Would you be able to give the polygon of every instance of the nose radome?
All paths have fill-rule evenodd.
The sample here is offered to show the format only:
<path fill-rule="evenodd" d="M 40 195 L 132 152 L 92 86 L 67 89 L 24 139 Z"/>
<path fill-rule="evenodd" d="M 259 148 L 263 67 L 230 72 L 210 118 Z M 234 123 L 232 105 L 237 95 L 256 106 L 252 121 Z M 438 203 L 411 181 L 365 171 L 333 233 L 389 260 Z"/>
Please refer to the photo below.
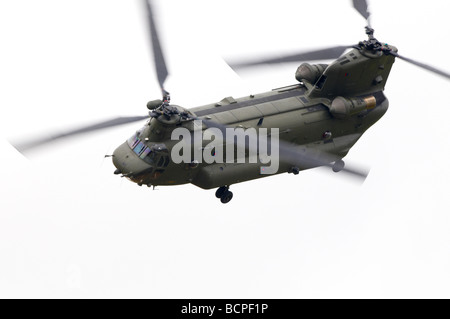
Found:
<path fill-rule="evenodd" d="M 114 165 L 117 169 L 115 173 L 124 175 L 129 176 L 134 175 L 147 170 L 150 166 L 137 156 L 130 148 L 126 142 L 121 145 L 114 151 L 112 156 Z"/>

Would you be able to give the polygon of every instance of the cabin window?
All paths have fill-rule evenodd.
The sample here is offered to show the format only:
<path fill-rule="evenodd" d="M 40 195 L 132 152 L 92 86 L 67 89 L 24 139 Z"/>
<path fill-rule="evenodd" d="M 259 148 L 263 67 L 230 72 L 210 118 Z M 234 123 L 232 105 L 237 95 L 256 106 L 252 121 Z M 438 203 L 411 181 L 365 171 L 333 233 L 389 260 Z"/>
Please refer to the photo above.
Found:
<path fill-rule="evenodd" d="M 257 126 L 261 126 L 263 124 L 264 118 L 262 118 L 264 117 L 260 118 L 257 124 Z"/>

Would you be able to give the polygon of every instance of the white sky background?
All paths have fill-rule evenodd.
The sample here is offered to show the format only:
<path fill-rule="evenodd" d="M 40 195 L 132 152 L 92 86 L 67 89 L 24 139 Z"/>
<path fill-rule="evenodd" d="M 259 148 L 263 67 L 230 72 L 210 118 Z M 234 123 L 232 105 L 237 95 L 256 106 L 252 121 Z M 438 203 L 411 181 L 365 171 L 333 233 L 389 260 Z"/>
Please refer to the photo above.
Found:
<path fill-rule="evenodd" d="M 142 125 L 138 123 L 62 142 L 26 159 L 7 143 L 8 138 L 31 138 L 37 133 L 65 129 L 114 117 L 146 114 L 146 101 L 160 97 L 140 1 L 11 1 L 0 1 L 0 64 L 1 146 L 0 297 L 151 297 L 155 298 L 410 297 L 450 297 L 450 227 L 448 119 L 450 112 L 446 96 L 450 82 L 399 60 L 394 64 L 385 92 L 391 102 L 389 112 L 369 130 L 347 156 L 347 161 L 372 168 L 363 186 L 326 170 L 311 170 L 296 176 L 287 174 L 232 186 L 234 200 L 223 206 L 211 192 L 191 186 L 143 188 L 114 175 L 112 161 L 103 158 Z M 263 53 L 285 53 L 335 45 L 352 44 L 364 39 L 364 21 L 351 6 L 350 1 L 246 1 L 167 0 L 154 2 L 170 74 L 166 85 L 175 104 L 191 107 L 218 101 L 227 96 L 239 97 L 294 83 L 295 63 L 266 68 L 236 76 L 221 57 L 248 57 Z M 449 71 L 447 14 L 450 7 L 449 1 L 378 1 L 371 1 L 376 38 L 397 46 L 401 54 Z"/>

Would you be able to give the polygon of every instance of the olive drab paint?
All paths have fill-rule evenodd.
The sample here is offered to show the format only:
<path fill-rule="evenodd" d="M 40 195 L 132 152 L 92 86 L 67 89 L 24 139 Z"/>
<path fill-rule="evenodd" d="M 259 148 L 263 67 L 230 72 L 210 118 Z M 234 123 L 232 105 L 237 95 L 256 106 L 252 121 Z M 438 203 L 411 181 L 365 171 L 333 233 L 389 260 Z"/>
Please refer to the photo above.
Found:
<path fill-rule="evenodd" d="M 249 128 L 245 129 L 240 127 L 234 128 L 226 128 L 225 133 L 225 137 L 221 130 L 217 128 L 207 128 L 205 131 L 195 130 L 193 135 L 187 128 L 182 127 L 178 127 L 173 130 L 171 137 L 172 141 L 179 141 L 172 147 L 171 156 L 172 162 L 176 164 L 191 164 L 194 158 L 195 164 L 200 164 L 204 163 L 209 164 L 238 164 L 252 163 L 271 164 L 268 166 L 261 166 L 260 173 L 264 175 L 277 174 L 279 167 L 279 132 L 277 128 L 272 128 L 271 133 L 269 138 L 267 128 Z M 202 127 L 202 121 L 195 119 L 193 127 Z"/>
<path fill-rule="evenodd" d="M 141 185 L 176 185 L 190 183 L 205 189 L 221 187 L 276 174 L 288 172 L 298 172 L 318 165 L 295 165 L 275 158 L 273 150 L 268 162 L 268 149 L 263 145 L 274 148 L 273 141 L 278 140 L 291 143 L 293 148 L 302 147 L 333 155 L 339 159 L 343 158 L 366 130 L 380 119 L 388 109 L 388 101 L 383 92 L 390 71 L 395 57 L 366 52 L 366 47 L 352 49 L 341 58 L 326 66 L 303 68 L 307 70 L 316 70 L 323 74 L 308 75 L 308 79 L 316 80 L 316 84 L 301 78 L 303 72 L 297 71 L 296 77 L 303 81 L 296 84 L 263 93 L 240 98 L 229 97 L 217 102 L 187 110 L 179 106 L 170 106 L 178 111 L 169 115 L 152 118 L 141 131 L 140 140 L 149 147 L 155 143 L 164 145 L 170 160 L 166 167 L 159 150 L 155 150 L 154 161 L 144 169 L 138 165 L 134 168 L 121 165 L 119 160 L 120 154 L 115 154 L 114 163 L 124 176 Z M 208 127 L 209 122 L 218 123 L 228 128 L 234 133 L 241 131 L 239 138 L 246 134 L 252 148 L 240 148 L 218 128 Z M 264 143 L 263 136 L 270 137 L 271 142 Z M 190 118 L 184 118 L 179 114 L 191 114 Z M 259 136 L 258 143 L 253 142 L 255 134 Z M 263 165 L 274 161 L 276 170 L 270 165 Z M 390 50 L 397 50 L 390 46 Z"/>
<path fill-rule="evenodd" d="M 368 39 L 351 46 L 337 46 L 274 58 L 229 65 L 233 68 L 298 61 L 299 65 L 295 73 L 296 84 L 262 93 L 239 98 L 229 96 L 217 102 L 189 109 L 170 104 L 170 95 L 164 85 L 169 74 L 158 34 L 150 0 L 144 0 L 153 52 L 152 56 L 162 99 L 150 101 L 147 105 L 150 116 L 120 117 L 34 141 L 13 145 L 21 152 L 67 137 L 148 119 L 147 123 L 114 151 L 112 158 L 116 174 L 125 177 L 140 186 L 177 185 L 190 183 L 204 189 L 218 188 L 215 196 L 227 204 L 234 196 L 229 190 L 230 185 L 282 173 L 292 173 L 297 175 L 300 171 L 320 166 L 324 166 L 362 178 L 368 174 L 347 166 L 342 160 L 362 135 L 386 113 L 389 103 L 383 92 L 394 62 L 399 59 L 449 79 L 450 74 L 436 68 L 400 55 L 396 47 L 377 41 L 370 23 L 367 0 L 353 0 L 353 7 L 366 19 L 367 25 L 365 29 Z M 310 60 L 335 60 L 329 64 L 317 64 L 301 63 Z"/>

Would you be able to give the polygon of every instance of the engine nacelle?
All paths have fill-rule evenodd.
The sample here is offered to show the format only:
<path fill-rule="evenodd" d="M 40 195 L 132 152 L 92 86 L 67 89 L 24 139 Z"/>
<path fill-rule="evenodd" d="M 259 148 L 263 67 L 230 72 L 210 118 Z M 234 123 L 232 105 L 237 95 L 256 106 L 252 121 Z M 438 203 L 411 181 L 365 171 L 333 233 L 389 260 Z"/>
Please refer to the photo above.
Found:
<path fill-rule="evenodd" d="M 295 74 L 296 79 L 300 82 L 305 82 L 305 81 L 313 85 L 316 83 L 319 78 L 323 73 L 328 66 L 327 64 L 316 64 L 302 63 L 298 68 Z"/>
<path fill-rule="evenodd" d="M 338 96 L 333 100 L 331 105 L 330 110 L 334 117 L 341 119 L 345 119 L 353 115 L 365 110 L 373 109 L 376 105 L 377 102 L 375 96 L 370 96 L 362 98 L 353 98 L 349 99 L 342 97 Z"/>
<path fill-rule="evenodd" d="M 163 102 L 163 101 L 159 99 L 157 100 L 153 100 L 148 102 L 147 104 L 147 108 L 150 110 L 154 110 L 161 106 Z"/>

